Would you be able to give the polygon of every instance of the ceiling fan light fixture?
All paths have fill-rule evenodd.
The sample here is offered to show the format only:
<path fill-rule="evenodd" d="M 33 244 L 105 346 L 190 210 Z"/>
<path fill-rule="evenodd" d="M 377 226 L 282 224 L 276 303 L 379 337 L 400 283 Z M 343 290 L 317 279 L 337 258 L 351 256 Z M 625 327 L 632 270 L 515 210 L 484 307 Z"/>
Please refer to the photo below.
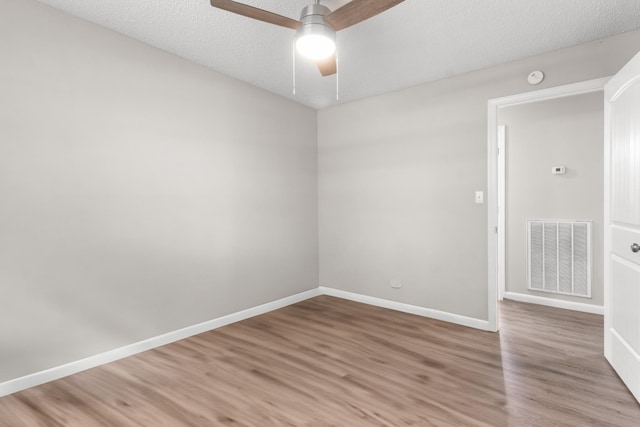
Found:
<path fill-rule="evenodd" d="M 381 13 L 403 2 L 405 0 L 352 0 L 347 2 L 333 11 L 320 3 L 321 0 L 313 0 L 314 4 L 309 5 L 302 10 L 299 20 L 294 19 L 246 4 L 240 1 L 228 0 L 209 0 L 213 7 L 264 22 L 295 30 L 297 31 L 292 51 L 294 76 L 295 82 L 295 66 L 296 52 L 315 61 L 322 76 L 336 75 L 338 71 L 338 60 L 336 52 L 336 32 L 355 25 Z"/>
<path fill-rule="evenodd" d="M 331 56 L 335 53 L 336 49 L 335 39 L 321 33 L 313 33 L 309 34 L 305 34 L 297 38 L 296 43 L 296 50 L 304 57 L 314 60 L 318 60 L 325 59 Z"/>
<path fill-rule="evenodd" d="M 319 60 L 328 58 L 336 52 L 335 31 L 332 27 L 325 23 L 324 18 L 331 11 L 323 5 L 315 4 L 303 9 L 301 16 L 302 25 L 298 29 L 296 35 L 296 50 L 304 57 L 314 60 Z"/>

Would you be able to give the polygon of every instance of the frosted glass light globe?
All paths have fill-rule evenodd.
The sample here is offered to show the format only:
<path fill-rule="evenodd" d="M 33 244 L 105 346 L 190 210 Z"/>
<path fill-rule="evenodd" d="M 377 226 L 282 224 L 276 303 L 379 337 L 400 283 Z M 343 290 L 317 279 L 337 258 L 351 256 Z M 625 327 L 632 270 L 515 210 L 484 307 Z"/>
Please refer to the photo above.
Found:
<path fill-rule="evenodd" d="M 297 38 L 296 43 L 296 49 L 304 57 L 314 60 L 326 59 L 335 53 L 337 47 L 333 39 L 321 34 L 306 34 Z"/>

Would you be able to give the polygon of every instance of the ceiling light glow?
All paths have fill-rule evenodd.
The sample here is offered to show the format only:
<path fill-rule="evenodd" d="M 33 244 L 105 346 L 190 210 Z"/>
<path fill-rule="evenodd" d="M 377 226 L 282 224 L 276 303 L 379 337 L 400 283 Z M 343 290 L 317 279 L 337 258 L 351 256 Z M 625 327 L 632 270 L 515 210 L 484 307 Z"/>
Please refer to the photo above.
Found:
<path fill-rule="evenodd" d="M 336 50 L 336 45 L 334 40 L 326 35 L 322 34 L 306 34 L 297 38 L 296 43 L 296 49 L 304 57 L 314 60 L 326 59 L 334 54 Z"/>

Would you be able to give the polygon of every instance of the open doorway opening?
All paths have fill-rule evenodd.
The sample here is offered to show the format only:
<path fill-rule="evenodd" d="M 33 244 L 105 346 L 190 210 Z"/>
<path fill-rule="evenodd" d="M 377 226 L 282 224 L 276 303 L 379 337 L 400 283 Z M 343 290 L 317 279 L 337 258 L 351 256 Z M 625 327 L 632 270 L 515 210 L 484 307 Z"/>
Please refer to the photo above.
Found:
<path fill-rule="evenodd" d="M 488 284 L 488 298 L 489 328 L 498 331 L 498 300 L 509 291 L 509 286 L 503 293 L 503 284 L 508 276 L 506 261 L 508 257 L 505 245 L 508 245 L 509 225 L 506 198 L 506 191 L 505 181 L 508 181 L 508 168 L 501 179 L 501 165 L 507 165 L 506 157 L 501 158 L 499 147 L 500 136 L 508 136 L 508 129 L 499 127 L 502 112 L 517 106 L 525 107 L 548 101 L 591 94 L 602 99 L 602 91 L 609 78 L 605 78 L 490 100 L 488 106 L 488 189 L 487 194 L 488 216 L 489 267 Z M 520 272 L 523 264 L 527 264 L 527 252 L 520 259 L 519 265 L 513 269 L 512 275 L 520 276 L 518 281 L 520 290 L 528 285 L 526 274 L 524 280 Z M 555 301 L 557 305 L 568 299 L 561 294 L 552 298 L 538 295 L 534 292 L 528 302 Z M 545 150 L 556 149 L 551 141 L 544 141 L 545 148 L 535 155 L 543 160 L 535 164 L 537 168 L 542 166 L 545 158 L 552 159 Z M 533 165 L 532 153 L 519 153 L 523 158 L 522 163 L 528 167 Z M 527 241 L 527 228 L 524 227 L 517 239 L 520 244 Z M 568 165 L 553 164 L 548 167 L 548 174 L 552 176 L 552 167 Z M 548 116 L 549 111 L 542 108 L 538 114 Z M 526 177 L 525 180 L 536 182 L 536 177 Z M 566 108 L 573 102 L 566 102 L 559 108 Z M 508 142 L 506 149 L 501 150 L 503 156 L 508 152 Z M 577 170 L 573 170 L 573 178 L 577 176 Z M 532 220 L 537 215 L 532 211 Z M 537 197 L 544 199 L 544 193 Z M 524 200 L 524 205 L 528 204 L 529 200 Z M 569 300 L 575 304 L 585 304 Z M 552 214 L 563 216 L 560 212 Z M 574 218 L 557 218 L 565 220 Z M 600 175 L 600 183 L 604 180 Z M 552 189 L 555 182 L 551 181 Z M 539 215 L 546 216 L 542 211 Z M 553 197 L 563 197 L 561 194 Z M 602 123 L 603 116 L 599 119 Z M 500 206 L 501 202 L 506 206 Z M 526 198 L 527 194 L 522 195 Z"/>
<path fill-rule="evenodd" d="M 603 246 L 604 166 L 603 161 L 604 139 L 604 105 L 602 92 L 588 93 L 505 107 L 498 111 L 499 137 L 501 143 L 500 167 L 504 166 L 503 180 L 499 180 L 499 227 L 504 230 L 499 242 L 499 267 L 500 295 L 507 299 L 581 311 L 603 314 L 604 297 L 603 286 Z"/>

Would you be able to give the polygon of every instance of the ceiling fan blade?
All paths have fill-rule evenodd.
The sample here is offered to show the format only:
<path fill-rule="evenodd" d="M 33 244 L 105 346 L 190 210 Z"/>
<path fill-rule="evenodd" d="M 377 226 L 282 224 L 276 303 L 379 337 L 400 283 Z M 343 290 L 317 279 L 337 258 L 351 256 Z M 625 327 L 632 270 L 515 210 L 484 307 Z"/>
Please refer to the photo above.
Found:
<path fill-rule="evenodd" d="M 245 4 L 229 0 L 211 0 L 210 3 L 214 7 L 232 12 L 244 16 L 265 22 L 296 30 L 303 24 L 299 21 Z"/>
<path fill-rule="evenodd" d="M 324 59 L 316 61 L 319 70 L 322 76 L 327 76 L 331 75 L 336 74 L 337 70 L 337 65 L 336 56 L 332 55 L 331 57 Z"/>
<path fill-rule="evenodd" d="M 329 24 L 337 31 L 359 23 L 381 13 L 390 8 L 404 1 L 405 0 L 353 0 L 324 17 L 325 21 Z"/>

